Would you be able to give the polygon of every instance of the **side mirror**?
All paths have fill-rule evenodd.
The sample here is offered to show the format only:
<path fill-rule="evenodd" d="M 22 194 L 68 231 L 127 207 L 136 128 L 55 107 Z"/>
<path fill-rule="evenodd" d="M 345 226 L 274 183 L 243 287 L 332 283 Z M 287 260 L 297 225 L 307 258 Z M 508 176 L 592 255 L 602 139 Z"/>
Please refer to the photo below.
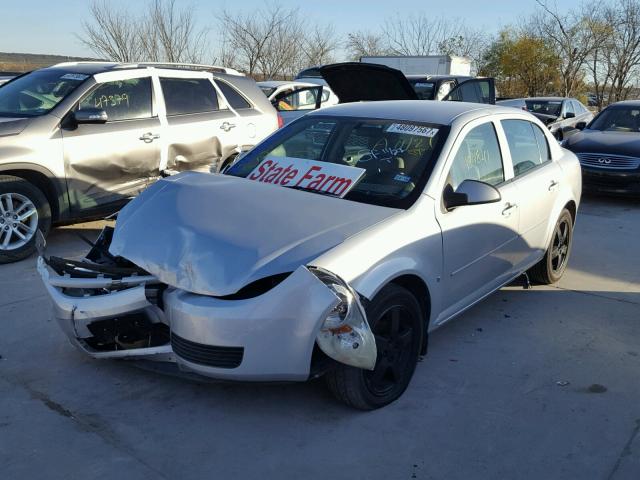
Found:
<path fill-rule="evenodd" d="M 445 208 L 450 209 L 461 206 L 477 205 L 497 202 L 501 200 L 500 192 L 494 187 L 487 183 L 475 180 L 464 180 L 455 191 L 449 184 L 445 190 L 443 198 Z"/>
<path fill-rule="evenodd" d="M 87 108 L 85 109 L 81 109 L 73 113 L 73 118 L 77 124 L 105 124 L 108 120 L 108 115 L 104 110 L 95 108 Z"/>
<path fill-rule="evenodd" d="M 584 130 L 582 129 L 586 128 L 587 123 L 583 121 L 576 123 L 575 128 L 579 130 Z"/>
<path fill-rule="evenodd" d="M 566 112 L 564 116 L 565 119 L 568 119 L 575 118 L 575 113 L 573 112 Z"/>

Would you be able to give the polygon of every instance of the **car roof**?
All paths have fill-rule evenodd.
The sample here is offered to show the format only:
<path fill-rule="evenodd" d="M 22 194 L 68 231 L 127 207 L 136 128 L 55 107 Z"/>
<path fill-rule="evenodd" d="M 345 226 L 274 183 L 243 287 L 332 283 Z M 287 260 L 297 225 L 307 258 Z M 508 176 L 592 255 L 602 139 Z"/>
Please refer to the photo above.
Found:
<path fill-rule="evenodd" d="M 623 106 L 640 107 L 640 100 L 635 99 L 637 100 L 626 100 L 613 103 L 609 105 L 609 107 L 614 106 Z"/>
<path fill-rule="evenodd" d="M 471 76 L 459 75 L 452 75 L 438 74 L 434 75 L 428 74 L 420 75 L 422 74 L 409 74 L 411 75 L 406 75 L 407 79 L 412 80 L 424 79 L 429 80 L 452 79 L 458 80 L 465 79 L 470 79 L 475 78 Z"/>
<path fill-rule="evenodd" d="M 483 104 L 451 101 L 405 100 L 392 100 L 388 101 L 353 102 L 328 107 L 312 112 L 306 115 L 357 117 L 413 121 L 449 125 L 458 117 L 463 114 L 474 112 L 479 116 L 495 113 L 513 113 L 513 108 Z"/>

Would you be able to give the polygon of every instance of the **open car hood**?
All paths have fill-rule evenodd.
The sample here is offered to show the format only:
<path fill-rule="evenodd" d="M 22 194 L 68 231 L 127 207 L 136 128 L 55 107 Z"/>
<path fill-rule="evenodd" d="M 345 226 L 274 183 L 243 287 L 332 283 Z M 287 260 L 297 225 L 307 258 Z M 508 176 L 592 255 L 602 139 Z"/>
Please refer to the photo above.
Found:
<path fill-rule="evenodd" d="M 419 100 L 417 95 L 404 74 L 400 71 L 383 65 L 355 62 L 347 62 L 323 66 L 319 69 L 321 74 L 329 86 L 339 98 L 341 103 L 347 103 L 361 101 L 399 100 Z"/>
<path fill-rule="evenodd" d="M 128 204 L 119 214 L 109 252 L 129 260 L 169 285 L 199 294 L 224 296 L 236 293 L 243 287 L 259 279 L 293 271 L 362 230 L 398 213 L 397 209 L 375 206 L 225 175 L 215 175 L 187 172 L 157 182 Z"/>

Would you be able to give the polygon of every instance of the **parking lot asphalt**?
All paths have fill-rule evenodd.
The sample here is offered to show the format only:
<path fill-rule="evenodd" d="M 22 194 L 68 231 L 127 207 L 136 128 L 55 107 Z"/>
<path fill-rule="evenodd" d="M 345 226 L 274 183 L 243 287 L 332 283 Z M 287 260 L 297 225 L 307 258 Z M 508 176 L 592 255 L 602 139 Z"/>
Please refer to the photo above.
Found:
<path fill-rule="evenodd" d="M 68 343 L 50 314 L 51 305 L 35 269 L 35 258 L 0 268 L 0 479 L 193 479 L 197 478 L 404 479 L 640 479 L 640 201 L 587 197 L 580 209 L 568 273 L 557 286 L 526 289 L 509 285 L 436 332 L 430 338 L 429 353 L 418 366 L 412 383 L 402 399 L 383 409 L 365 414 L 336 403 L 319 380 L 303 384 L 228 384 L 200 383 L 140 369 L 130 363 L 87 359 Z M 79 257 L 88 247 L 74 236 L 78 231 L 96 237 L 104 221 L 56 229 L 49 237 L 50 254 Z"/>

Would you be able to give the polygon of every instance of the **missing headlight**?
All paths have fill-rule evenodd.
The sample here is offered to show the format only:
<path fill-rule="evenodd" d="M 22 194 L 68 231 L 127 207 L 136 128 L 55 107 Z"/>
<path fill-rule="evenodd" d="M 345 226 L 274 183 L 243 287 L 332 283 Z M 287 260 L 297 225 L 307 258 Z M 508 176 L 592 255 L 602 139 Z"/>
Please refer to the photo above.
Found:
<path fill-rule="evenodd" d="M 353 366 L 372 370 L 375 365 L 377 354 L 375 339 L 366 319 L 365 311 L 356 292 L 345 282 L 337 276 L 325 270 L 318 268 L 309 268 L 309 270 L 337 296 L 340 301 L 329 313 L 324 320 L 316 340 L 322 351 L 332 358 L 342 363 Z"/>

